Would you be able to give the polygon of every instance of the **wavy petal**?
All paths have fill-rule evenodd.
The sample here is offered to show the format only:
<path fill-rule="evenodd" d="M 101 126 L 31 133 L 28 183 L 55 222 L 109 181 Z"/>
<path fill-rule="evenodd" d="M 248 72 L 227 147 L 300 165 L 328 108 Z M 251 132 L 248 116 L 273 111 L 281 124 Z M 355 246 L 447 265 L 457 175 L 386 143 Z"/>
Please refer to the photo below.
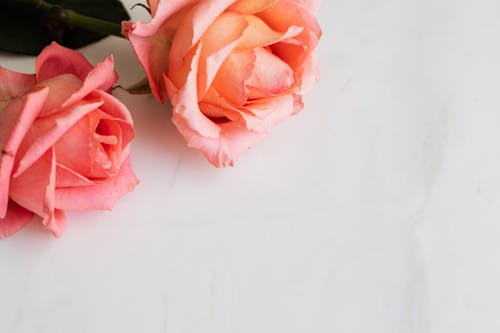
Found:
<path fill-rule="evenodd" d="M 11 103 L 0 112 L 0 145 L 1 149 L 0 164 L 0 218 L 5 217 L 8 202 L 10 178 L 14 165 L 14 159 L 22 142 L 38 114 L 41 106 L 47 98 L 48 92 L 46 87 L 41 89 L 36 89 L 32 92 L 28 94 L 23 98 Z"/>
<path fill-rule="evenodd" d="M 53 41 L 49 46 L 45 47 L 35 61 L 37 82 L 40 82 L 62 74 L 74 74 L 82 80 L 84 80 L 93 67 L 81 53 L 62 46 Z"/>
<path fill-rule="evenodd" d="M 92 92 L 98 90 L 108 91 L 118 79 L 118 75 L 114 70 L 114 61 L 113 56 L 110 56 L 103 61 L 97 64 L 88 74 L 84 79 L 82 87 L 76 92 L 67 100 L 61 105 L 61 108 L 65 108 L 78 101 L 84 98 Z"/>
<path fill-rule="evenodd" d="M 173 118 L 180 119 L 185 123 L 193 130 L 205 137 L 218 137 L 220 131 L 219 127 L 204 115 L 199 109 L 197 91 L 197 83 L 198 63 L 200 55 L 201 46 L 199 46 L 191 62 L 191 69 L 188 74 L 185 83 L 179 90 L 175 85 L 168 77 L 164 76 L 165 81 L 173 107 Z"/>
<path fill-rule="evenodd" d="M 218 138 L 209 138 L 202 136 L 198 133 L 190 128 L 182 118 L 178 117 L 173 117 L 173 121 L 179 131 L 187 142 L 188 146 L 199 150 L 204 154 L 208 161 L 217 167 L 221 167 L 232 166 L 239 156 L 258 142 L 261 138 L 265 136 L 265 133 L 248 130 L 245 125 L 237 122 L 229 122 L 220 125 L 221 132 Z"/>

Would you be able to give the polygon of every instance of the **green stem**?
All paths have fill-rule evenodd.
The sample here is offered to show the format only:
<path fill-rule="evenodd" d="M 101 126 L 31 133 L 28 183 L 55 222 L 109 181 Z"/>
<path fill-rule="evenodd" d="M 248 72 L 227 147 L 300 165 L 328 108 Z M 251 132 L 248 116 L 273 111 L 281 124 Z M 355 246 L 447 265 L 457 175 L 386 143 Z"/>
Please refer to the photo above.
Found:
<path fill-rule="evenodd" d="M 124 38 L 124 37 L 121 33 L 121 25 L 119 24 L 83 15 L 73 10 L 63 8 L 60 6 L 51 4 L 43 0 L 6 0 L 11 2 L 22 3 L 32 5 L 44 11 L 51 11 L 57 14 L 56 18 L 72 27 L 76 27 L 90 31 L 101 33 L 105 35 L 112 35 Z"/>
<path fill-rule="evenodd" d="M 107 35 L 111 35 L 124 38 L 124 37 L 121 33 L 121 25 L 103 20 L 90 17 L 80 14 L 72 10 L 64 10 L 67 16 L 68 20 L 67 22 L 71 25 L 87 30 L 100 33 Z"/>

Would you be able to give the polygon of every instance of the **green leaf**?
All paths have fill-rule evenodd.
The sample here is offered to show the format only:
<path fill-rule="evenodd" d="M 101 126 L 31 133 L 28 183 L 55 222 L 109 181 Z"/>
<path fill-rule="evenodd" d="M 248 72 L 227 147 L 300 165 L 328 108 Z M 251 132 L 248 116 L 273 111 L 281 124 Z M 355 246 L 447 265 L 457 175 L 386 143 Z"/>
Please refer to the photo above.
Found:
<path fill-rule="evenodd" d="M 76 49 L 97 41 L 105 37 L 105 34 L 93 32 L 74 27 L 54 19 L 57 13 L 36 8 L 32 5 L 8 0 L 0 4 L 0 50 L 21 54 L 36 55 L 40 53 L 42 49 L 53 41 L 70 48 Z M 46 0 L 50 4 L 59 6 L 65 9 L 70 9 L 83 15 L 119 24 L 124 20 L 129 20 L 129 15 L 119 0 Z"/>

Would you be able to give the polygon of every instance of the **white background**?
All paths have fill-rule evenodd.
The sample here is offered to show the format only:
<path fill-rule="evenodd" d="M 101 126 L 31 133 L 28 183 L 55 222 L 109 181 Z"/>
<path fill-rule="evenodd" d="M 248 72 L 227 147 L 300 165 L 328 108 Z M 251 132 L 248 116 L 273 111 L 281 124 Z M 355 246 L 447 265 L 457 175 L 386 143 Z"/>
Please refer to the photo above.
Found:
<path fill-rule="evenodd" d="M 132 111 L 138 133 L 132 151 L 135 170 L 142 183 L 110 212 L 70 213 L 67 234 L 57 240 L 34 222 L 13 237 L 0 241 L 0 332 L 142 332 L 291 333 L 295 332 L 384 333 L 483 333 L 500 332 L 500 129 L 500 1 L 490 0 L 324 0 L 319 19 L 325 33 L 319 48 L 322 80 L 307 97 L 304 111 L 286 122 L 244 156 L 234 168 L 215 170 L 198 152 L 187 148 L 170 121 L 170 110 L 150 97 L 131 97 L 119 90 L 115 93 Z M 126 41 L 112 37 L 81 50 L 94 64 L 114 52 L 121 84 L 128 85 L 143 77 L 142 71 Z M 1 54 L 1 66 L 32 73 L 33 58 Z M 132 10 L 133 18 L 147 19 L 142 8 Z"/>

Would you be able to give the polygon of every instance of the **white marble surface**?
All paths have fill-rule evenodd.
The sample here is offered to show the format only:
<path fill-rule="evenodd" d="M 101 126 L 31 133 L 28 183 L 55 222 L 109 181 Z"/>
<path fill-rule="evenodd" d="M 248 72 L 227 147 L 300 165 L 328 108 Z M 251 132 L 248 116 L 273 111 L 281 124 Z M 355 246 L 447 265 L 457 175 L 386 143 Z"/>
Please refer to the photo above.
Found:
<path fill-rule="evenodd" d="M 133 162 L 141 183 L 134 192 L 122 199 L 112 212 L 72 213 L 65 237 L 57 240 L 33 223 L 17 235 L 0 242 L 0 332 L 183 332 L 252 333 L 256 332 L 423 333 L 487 333 L 500 331 L 500 154 L 497 147 L 500 140 L 500 46 L 500 2 L 491 0 L 325 0 L 319 17 L 325 33 L 319 49 L 322 80 L 307 98 L 304 112 L 285 123 L 239 161 L 234 169 L 216 170 L 196 151 L 187 149 L 169 121 L 170 111 L 149 97 L 131 97 L 122 92 L 115 93 L 132 109 L 138 135 L 133 147 Z M 114 37 L 82 50 L 94 64 L 113 51 L 123 84 L 133 83 L 143 73 L 126 42 Z M 0 55 L 0 64 L 18 70 L 33 71 L 32 59 Z M 140 7 L 132 12 L 135 18 L 145 17 Z"/>

